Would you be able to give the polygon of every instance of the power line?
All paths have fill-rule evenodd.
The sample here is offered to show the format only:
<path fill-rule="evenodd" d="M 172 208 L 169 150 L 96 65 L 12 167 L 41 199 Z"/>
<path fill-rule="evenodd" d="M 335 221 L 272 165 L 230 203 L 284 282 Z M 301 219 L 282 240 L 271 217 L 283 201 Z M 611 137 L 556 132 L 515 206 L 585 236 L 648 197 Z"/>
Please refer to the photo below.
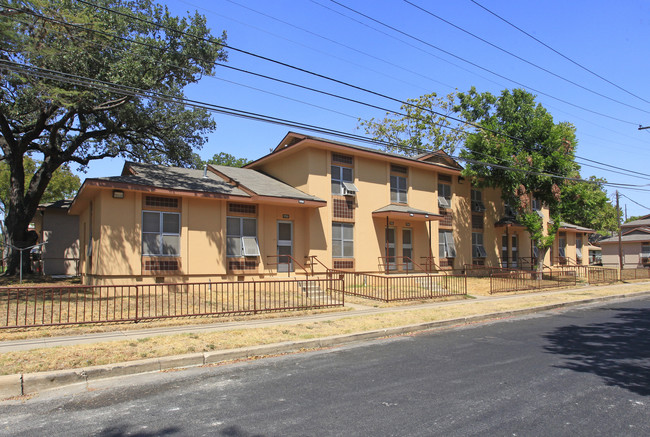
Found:
<path fill-rule="evenodd" d="M 622 91 L 647 103 L 650 103 L 650 101 L 640 96 L 629 91 L 613 82 L 598 74 L 555 49 L 509 21 L 474 0 L 469 0 L 473 3 L 486 11 L 500 20 L 504 22 L 527 36 L 545 47 L 573 64 Z"/>
<path fill-rule="evenodd" d="M 623 102 L 591 89 L 556 73 L 550 70 L 532 62 L 491 42 L 455 24 L 414 3 L 409 0 L 403 0 L 404 2 L 429 15 L 465 33 L 502 52 L 551 75 L 557 78 L 580 88 L 591 93 L 611 101 L 630 108 L 647 113 L 650 113 L 650 111 L 646 110 L 640 108 Z"/>
<path fill-rule="evenodd" d="M 501 132 L 491 130 L 475 123 L 468 123 L 460 119 L 433 111 L 428 108 L 424 108 L 405 102 L 396 99 L 392 99 L 401 103 L 425 110 L 426 110 L 435 114 L 461 123 L 465 123 L 474 127 L 500 136 L 504 136 L 519 142 L 524 142 L 522 139 L 510 136 Z M 363 102 L 346 98 L 342 96 L 330 93 L 328 93 L 286 81 L 284 83 L 308 89 L 312 91 L 325 93 L 331 96 L 351 101 L 360 104 L 372 107 L 397 114 L 397 115 L 406 116 L 405 114 L 390 110 Z M 134 18 L 161 28 L 168 30 L 165 26 L 136 17 L 106 8 L 97 6 L 101 9 L 129 17 Z M 80 28 L 86 31 L 94 31 L 81 26 L 74 25 L 56 20 L 37 14 L 32 11 L 26 11 L 34 15 L 45 19 Z M 145 44 L 115 35 L 113 35 L 103 32 L 99 33 L 135 43 Z M 611 166 L 608 164 L 596 161 L 588 160 L 605 166 Z M 179 32 L 194 38 L 198 38 L 197 36 L 187 33 Z M 438 124 L 440 126 L 444 128 L 455 130 L 455 128 Z M 210 42 L 214 40 L 204 38 L 200 38 L 200 39 Z M 269 77 L 265 77 L 269 79 L 281 81 L 282 80 Z M 88 2 L 81 0 L 77 0 L 82 3 L 89 4 Z M 220 42 L 216 42 L 224 47 L 228 47 Z M 257 75 L 259 74 L 250 72 L 248 73 Z M 222 66 L 226 66 L 217 63 L 216 65 Z M 14 9 L 7 5 L 4 5 L 9 8 Z M 577 158 L 582 158 L 578 156 L 574 156 Z M 236 67 L 226 67 L 228 68 L 235 68 Z"/>
<path fill-rule="evenodd" d="M 203 109 L 222 114 L 259 121 L 298 128 L 348 139 L 385 147 L 389 146 L 403 150 L 410 150 L 420 152 L 427 151 L 416 148 L 374 139 L 371 139 L 358 135 L 318 126 L 235 109 L 190 99 L 143 90 L 135 87 L 126 86 L 42 68 L 28 66 L 14 62 L 0 59 L 0 66 L 12 71 L 98 90 L 114 92 L 131 96 L 158 100 L 169 103 L 182 104 L 186 106 Z M 452 158 L 484 166 L 557 179 L 589 183 L 595 183 L 614 186 L 634 188 L 641 186 L 636 185 L 595 182 L 578 178 L 570 177 L 544 172 L 523 169 L 480 161 L 458 156 L 450 155 Z"/>
<path fill-rule="evenodd" d="M 232 0 L 226 0 L 228 2 L 272 20 L 273 20 L 324 40 L 328 42 L 350 50 L 409 73 L 413 74 L 449 88 L 454 89 L 454 87 L 444 83 L 434 78 L 406 68 L 403 66 L 355 48 L 297 25 L 295 22 L 288 22 Z M 369 68 L 367 65 L 355 63 L 350 61 L 333 55 L 329 53 L 272 33 L 248 24 L 234 20 L 245 26 L 251 27 L 258 30 L 286 40 L 322 54 L 324 54 L 351 64 L 357 67 L 365 69 L 411 86 L 423 89 L 421 86 L 404 81 L 403 79 L 388 75 L 383 72 Z M 220 15 L 215 12 L 204 7 L 199 8 L 218 15 Z M 199 7 L 183 0 L 179 1 L 197 7 Z"/>
<path fill-rule="evenodd" d="M 510 78 L 466 59 L 449 51 L 443 49 L 424 40 L 387 24 L 370 16 L 345 5 L 335 0 L 330 1 L 348 10 L 401 34 L 444 53 L 468 64 L 525 88 L 573 107 L 607 118 L 620 122 L 637 126 L 637 123 L 624 120 L 596 111 L 584 107 L 541 91 Z"/>
<path fill-rule="evenodd" d="M 627 196 L 623 194 L 619 194 L 623 197 L 624 197 L 632 202 L 637 205 L 643 208 L 650 210 L 650 207 L 645 206 L 641 204 Z"/>

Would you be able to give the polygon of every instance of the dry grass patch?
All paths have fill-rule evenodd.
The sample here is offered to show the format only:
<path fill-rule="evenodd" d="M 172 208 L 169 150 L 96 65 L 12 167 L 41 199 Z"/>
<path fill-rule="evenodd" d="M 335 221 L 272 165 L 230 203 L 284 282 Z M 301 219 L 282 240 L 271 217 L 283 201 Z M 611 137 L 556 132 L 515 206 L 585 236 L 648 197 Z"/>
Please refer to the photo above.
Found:
<path fill-rule="evenodd" d="M 148 358 L 217 350 L 222 350 L 287 341 L 300 340 L 381 329 L 507 311 L 538 307 L 551 304 L 580 301 L 591 298 L 632 293 L 648 290 L 647 284 L 639 285 L 594 287 L 564 292 L 550 292 L 521 295 L 514 299 L 500 299 L 487 301 L 465 300 L 436 307 L 415 309 L 361 316 L 351 316 L 333 320 L 246 329 L 237 329 L 208 333 L 194 333 L 145 338 L 138 340 L 120 341 L 6 353 L 0 355 L 0 374 L 25 373 L 92 366 Z"/>

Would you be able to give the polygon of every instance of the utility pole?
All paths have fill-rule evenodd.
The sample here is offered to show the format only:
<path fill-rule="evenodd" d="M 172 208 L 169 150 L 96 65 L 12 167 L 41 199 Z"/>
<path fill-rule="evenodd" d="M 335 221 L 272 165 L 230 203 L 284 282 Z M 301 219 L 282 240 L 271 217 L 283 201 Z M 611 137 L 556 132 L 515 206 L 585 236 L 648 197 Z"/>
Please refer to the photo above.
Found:
<path fill-rule="evenodd" d="M 621 212 L 619 204 L 619 193 L 617 189 L 616 194 L 616 204 L 617 214 L 618 236 L 618 241 L 619 263 L 620 269 L 622 272 L 623 268 L 622 244 L 621 225 Z"/>

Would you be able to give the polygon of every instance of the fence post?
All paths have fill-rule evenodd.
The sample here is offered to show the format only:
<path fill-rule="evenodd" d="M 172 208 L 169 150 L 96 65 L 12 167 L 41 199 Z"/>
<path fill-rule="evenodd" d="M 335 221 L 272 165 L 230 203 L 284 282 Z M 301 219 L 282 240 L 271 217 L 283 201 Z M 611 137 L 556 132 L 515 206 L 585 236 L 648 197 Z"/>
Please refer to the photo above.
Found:
<path fill-rule="evenodd" d="M 252 279 L 253 285 L 253 313 L 256 314 L 257 312 L 257 300 L 256 287 L 256 283 L 254 279 Z"/>
<path fill-rule="evenodd" d="M 386 293 L 385 301 L 388 302 L 389 300 L 389 295 L 388 291 L 389 283 L 389 278 L 390 277 L 386 276 L 386 280 L 385 295 Z"/>
<path fill-rule="evenodd" d="M 135 323 L 138 323 L 139 319 L 138 317 L 139 307 L 139 288 L 140 288 L 137 284 L 135 287 L 135 297 L 136 301 L 135 306 Z"/>

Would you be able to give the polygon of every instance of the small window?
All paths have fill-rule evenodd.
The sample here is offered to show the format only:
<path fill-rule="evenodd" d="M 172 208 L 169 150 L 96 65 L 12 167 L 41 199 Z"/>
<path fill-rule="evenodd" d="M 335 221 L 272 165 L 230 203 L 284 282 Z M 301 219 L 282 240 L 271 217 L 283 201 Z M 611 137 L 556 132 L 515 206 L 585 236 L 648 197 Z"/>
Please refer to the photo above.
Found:
<path fill-rule="evenodd" d="M 228 209 L 230 213 L 250 214 L 255 215 L 256 213 L 256 205 L 251 204 L 229 203 L 228 205 Z"/>
<path fill-rule="evenodd" d="M 178 198 L 165 197 L 157 196 L 145 196 L 145 206 L 150 207 L 154 207 L 171 208 L 178 209 Z"/>
<path fill-rule="evenodd" d="M 483 233 L 472 232 L 472 254 L 473 258 L 486 258 L 487 256 L 486 251 L 483 245 Z"/>
<path fill-rule="evenodd" d="M 408 188 L 407 181 L 406 177 L 399 176 L 390 174 L 390 181 L 391 203 L 407 203 L 407 192 Z"/>
<path fill-rule="evenodd" d="M 484 212 L 486 208 L 485 207 L 482 200 L 482 192 L 477 190 L 471 190 L 471 210 L 475 212 Z"/>
<path fill-rule="evenodd" d="M 451 200 L 452 196 L 451 191 L 451 185 L 442 183 L 438 183 L 438 203 L 440 208 L 451 208 Z"/>
<path fill-rule="evenodd" d="M 446 230 L 440 230 L 439 233 L 439 258 L 456 258 L 456 250 L 454 241 L 452 231 Z"/>

